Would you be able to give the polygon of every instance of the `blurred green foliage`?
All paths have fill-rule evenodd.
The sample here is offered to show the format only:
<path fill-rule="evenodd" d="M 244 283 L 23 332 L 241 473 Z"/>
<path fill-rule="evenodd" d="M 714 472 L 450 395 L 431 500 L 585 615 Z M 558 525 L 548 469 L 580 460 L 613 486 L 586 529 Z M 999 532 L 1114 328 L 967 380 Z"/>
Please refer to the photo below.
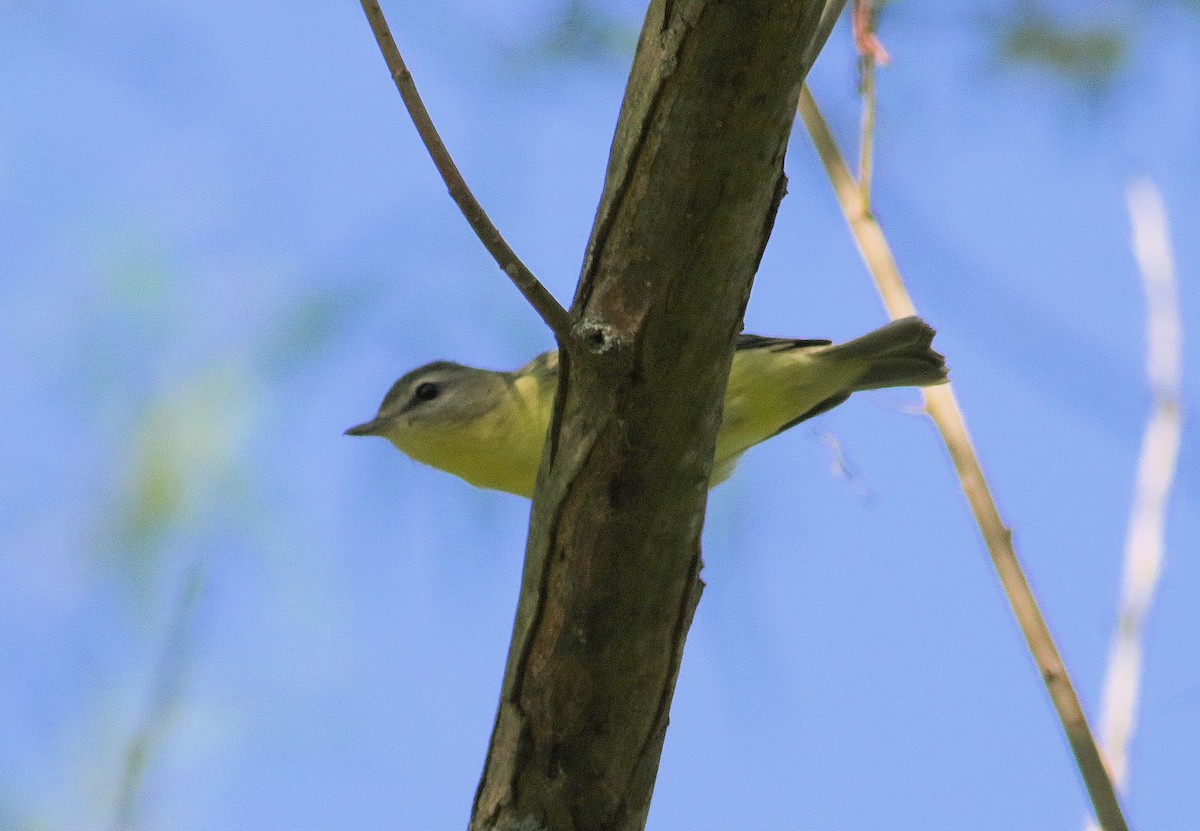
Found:
<path fill-rule="evenodd" d="M 563 5 L 548 37 L 542 42 L 540 52 L 550 59 L 576 59 L 606 54 L 631 54 L 637 42 L 638 31 L 613 17 L 603 4 L 596 4 L 587 0 L 568 0 Z"/>
<path fill-rule="evenodd" d="M 133 431 L 129 448 L 129 478 L 122 490 L 121 537 L 131 550 L 141 550 L 160 541 L 174 526 L 195 524 L 236 483 L 240 445 L 253 388 L 247 373 L 230 361 L 216 364 L 148 405 L 148 410 Z"/>
<path fill-rule="evenodd" d="M 228 331 L 213 354 L 195 356 L 181 374 L 166 343 L 189 326 L 190 305 L 179 300 L 180 278 L 146 240 L 123 238 L 110 247 L 117 252 L 101 264 L 107 301 L 97 305 L 96 327 L 85 327 L 81 349 L 101 355 L 97 369 L 106 391 L 119 390 L 134 399 L 122 410 L 124 435 L 118 443 L 107 502 L 111 507 L 108 546 L 112 565 L 135 591 L 129 594 L 156 623 L 142 634 L 153 638 L 161 625 L 166 629 L 147 693 L 121 754 L 113 827 L 136 828 L 142 791 L 186 695 L 197 609 L 203 602 L 205 577 L 214 557 L 186 543 L 201 539 L 226 517 L 236 517 L 237 533 L 253 540 L 264 530 L 245 518 L 258 515 L 246 509 L 258 487 L 255 463 L 250 457 L 256 428 L 289 376 L 333 346 L 371 296 L 369 291 L 343 288 L 293 293 L 255 325 Z M 121 335 L 131 340 L 146 366 L 123 363 L 102 344 Z M 171 592 L 163 621 L 155 603 L 144 600 Z M 180 585 L 178 570 L 184 559 L 193 559 Z M 170 378 L 161 386 L 147 379 Z"/>
<path fill-rule="evenodd" d="M 338 291 L 328 290 L 295 297 L 279 324 L 272 329 L 255 351 L 255 358 L 265 372 L 273 376 L 299 367 L 306 360 L 318 357 L 323 351 L 335 347 L 339 335 L 349 328 L 355 316 L 367 310 L 379 287 L 361 285 Z"/>
<path fill-rule="evenodd" d="M 1084 87 L 1096 89 L 1109 86 L 1127 61 L 1131 34 L 1129 30 L 1109 23 L 1069 24 L 1058 22 L 1041 12 L 1034 12 L 1004 23 L 1000 30 L 998 48 L 1007 61 L 1043 69 Z"/>
<path fill-rule="evenodd" d="M 588 0 L 565 0 L 547 12 L 545 26 L 529 41 L 511 46 L 505 50 L 508 63 L 522 69 L 542 69 L 567 63 L 606 59 L 618 56 L 625 58 L 631 57 L 635 49 L 640 29 L 640 20 L 632 20 L 622 17 L 606 4 Z"/>

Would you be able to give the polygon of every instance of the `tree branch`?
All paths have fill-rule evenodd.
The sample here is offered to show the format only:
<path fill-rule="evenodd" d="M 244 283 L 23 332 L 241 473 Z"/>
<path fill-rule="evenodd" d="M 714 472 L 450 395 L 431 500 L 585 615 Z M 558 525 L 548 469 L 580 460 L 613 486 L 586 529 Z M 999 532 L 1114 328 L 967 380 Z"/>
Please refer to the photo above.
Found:
<path fill-rule="evenodd" d="M 451 196 L 484 246 L 554 334 L 560 345 L 569 340 L 573 323 L 570 315 L 524 264 L 507 243 L 470 190 L 441 139 L 420 97 L 410 73 L 392 36 L 386 20 L 376 0 L 360 1 L 394 81 L 415 126 L 448 189 Z"/>
<path fill-rule="evenodd" d="M 606 181 L 571 312 L 579 323 L 577 339 L 564 345 L 557 401 L 533 506 L 523 584 L 496 722 L 470 828 L 636 831 L 645 824 L 687 630 L 700 596 L 700 534 L 724 387 L 752 280 L 786 187 L 782 164 L 802 80 L 836 19 L 842 0 L 652 0 L 638 45 L 608 165 Z"/>
<path fill-rule="evenodd" d="M 926 410 L 943 438 L 1008 600 L 1049 693 L 1070 744 L 1102 827 L 1107 831 L 1129 831 L 1112 784 L 1074 688 L 1013 548 L 1011 532 L 1003 523 L 985 479 L 951 386 L 922 388 Z M 802 118 L 826 170 L 851 231 L 890 316 L 899 319 L 916 313 L 882 229 L 871 212 L 807 86 L 801 94 L 799 106 Z"/>

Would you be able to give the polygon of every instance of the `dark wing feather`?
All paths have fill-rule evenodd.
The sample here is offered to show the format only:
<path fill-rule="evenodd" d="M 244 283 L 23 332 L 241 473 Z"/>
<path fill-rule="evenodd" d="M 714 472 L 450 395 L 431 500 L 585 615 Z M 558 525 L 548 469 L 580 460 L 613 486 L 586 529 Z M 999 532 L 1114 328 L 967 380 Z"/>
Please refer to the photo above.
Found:
<path fill-rule="evenodd" d="M 736 344 L 736 350 L 768 349 L 777 352 L 787 351 L 800 348 L 824 346 L 832 345 L 832 341 L 824 339 L 797 339 L 775 338 L 749 334 L 740 334 Z"/>
<path fill-rule="evenodd" d="M 849 392 L 834 395 L 822 401 L 806 412 L 781 426 L 773 435 L 777 435 L 804 421 L 828 411 L 844 402 L 851 396 Z"/>

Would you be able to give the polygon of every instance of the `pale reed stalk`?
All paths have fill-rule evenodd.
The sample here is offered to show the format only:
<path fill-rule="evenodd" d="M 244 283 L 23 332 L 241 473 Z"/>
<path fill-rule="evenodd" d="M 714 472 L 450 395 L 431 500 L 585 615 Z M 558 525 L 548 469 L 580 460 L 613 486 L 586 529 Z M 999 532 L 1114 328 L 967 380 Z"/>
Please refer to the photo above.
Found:
<path fill-rule="evenodd" d="M 1133 249 L 1140 271 L 1147 304 L 1147 345 L 1146 372 L 1154 404 L 1143 438 L 1137 471 L 1131 517 L 1125 545 L 1122 590 L 1102 695 L 1101 734 L 1109 770 L 1118 787 L 1124 788 L 1129 775 L 1129 747 L 1135 730 L 1142 674 L 1142 644 L 1146 618 L 1161 576 L 1167 508 L 1182 436 L 1181 389 L 1182 330 L 1166 211 L 1158 188 L 1147 178 L 1133 181 L 1127 190 Z"/>
<path fill-rule="evenodd" d="M 1013 613 L 1022 630 L 1067 737 L 1101 826 L 1106 831 L 1128 831 L 1116 794 L 1074 688 L 1014 551 L 1011 532 L 1003 523 L 985 479 L 950 384 L 922 389 L 926 410 L 943 438 Z M 915 314 L 915 308 L 881 227 L 870 211 L 860 185 L 855 181 L 807 85 L 803 88 L 798 109 L 821 159 L 860 252 L 891 317 L 898 318 Z"/>

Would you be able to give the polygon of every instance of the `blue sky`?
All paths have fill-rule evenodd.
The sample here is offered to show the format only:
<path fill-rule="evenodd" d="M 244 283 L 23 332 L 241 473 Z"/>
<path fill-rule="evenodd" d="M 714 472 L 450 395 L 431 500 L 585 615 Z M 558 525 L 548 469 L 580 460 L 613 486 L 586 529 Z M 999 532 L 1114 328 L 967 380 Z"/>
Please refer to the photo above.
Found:
<path fill-rule="evenodd" d="M 356 5 L 80 3 L 68 6 L 16 3 L 0 11 L 0 384 L 6 407 L 0 459 L 0 829 L 112 828 L 130 742 L 149 736 L 131 828 L 463 828 L 487 746 L 515 604 L 528 504 L 417 466 L 380 441 L 345 439 L 340 431 L 369 417 L 395 376 L 436 357 L 511 369 L 551 345 L 549 336 L 468 231 L 419 145 Z M 874 202 L 920 310 L 933 324 L 1004 516 L 1089 712 L 1095 715 L 1115 607 L 1137 452 L 1150 401 L 1144 378 L 1144 300 L 1130 246 L 1124 188 L 1140 175 L 1160 186 L 1171 219 L 1185 331 L 1185 412 L 1196 411 L 1195 275 L 1200 267 L 1200 40 L 1194 6 L 1164 2 L 1136 7 L 1104 2 L 1061 14 L 1074 23 L 1109 23 L 1130 32 L 1128 59 L 1109 86 L 1095 91 L 997 57 L 995 27 L 1014 11 L 1004 3 L 891 5 L 881 33 L 895 64 L 881 73 Z M 1087 806 L 1077 773 L 931 425 L 909 412 L 915 393 L 870 393 L 749 453 L 732 481 L 712 493 L 705 542 L 707 588 L 687 647 L 650 820 L 650 828 L 1080 828 Z M 516 250 L 564 303 L 570 299 L 596 203 L 631 53 L 587 38 L 565 57 L 547 48 L 559 5 L 506 2 L 384 6 L 431 111 L 470 183 Z M 1200 564 L 1200 479 L 1194 427 L 1188 422 L 1169 516 L 1164 580 L 1149 622 L 1144 696 L 1126 805 L 1137 828 L 1188 828 L 1200 793 Z M 806 136 L 797 131 L 788 155 L 789 188 L 746 315 L 747 332 L 846 340 L 885 321 Z M 810 76 L 814 91 L 848 150 L 857 128 L 854 57 L 842 26 Z M 611 14 L 618 35 L 637 29 L 641 8 L 622 2 Z M 850 479 L 831 473 L 831 440 L 850 462 Z"/>

